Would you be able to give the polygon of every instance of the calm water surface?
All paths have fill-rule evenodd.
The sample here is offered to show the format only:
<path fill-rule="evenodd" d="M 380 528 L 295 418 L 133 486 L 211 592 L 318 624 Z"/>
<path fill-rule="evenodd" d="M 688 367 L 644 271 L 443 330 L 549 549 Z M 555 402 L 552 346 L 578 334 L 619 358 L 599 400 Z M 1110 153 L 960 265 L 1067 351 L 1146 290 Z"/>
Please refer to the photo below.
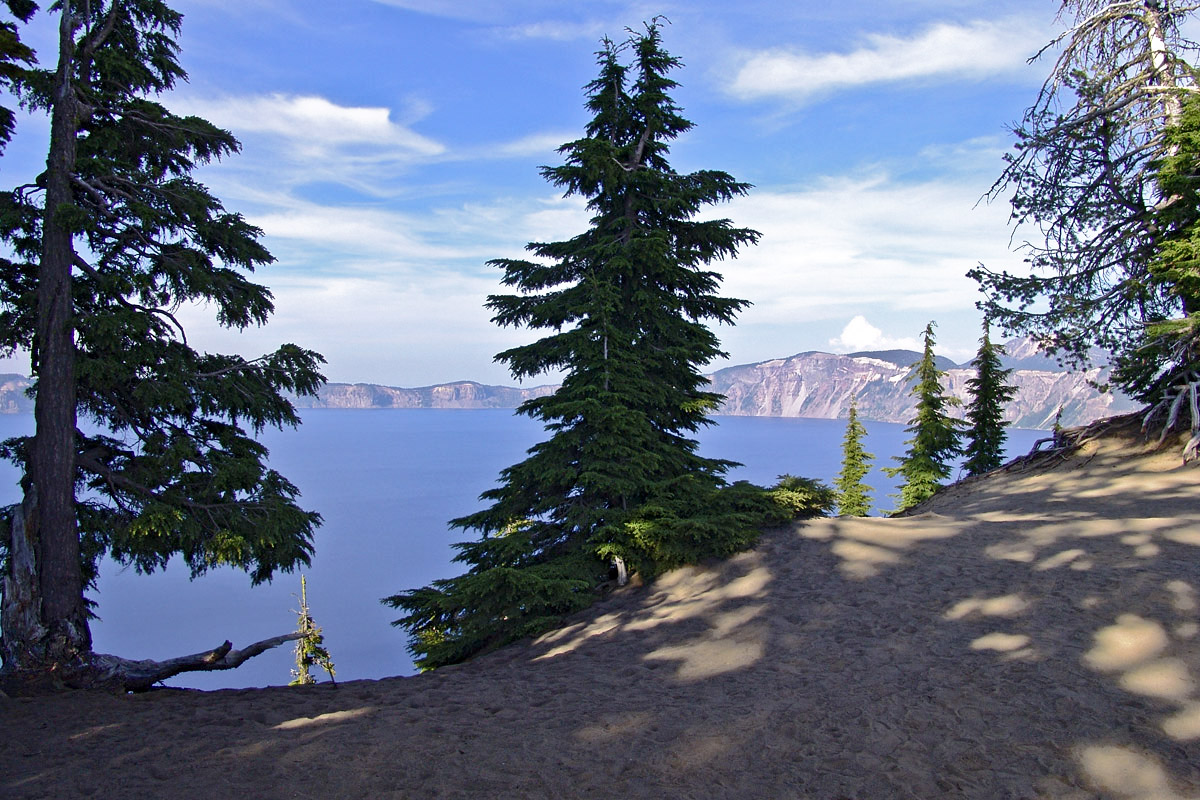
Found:
<path fill-rule="evenodd" d="M 319 511 L 326 521 L 316 536 L 316 556 L 306 573 L 310 608 L 332 654 L 340 680 L 413 674 L 404 632 L 389 624 L 399 613 L 379 603 L 380 598 L 462 572 L 452 561 L 451 543 L 472 537 L 447 527 L 447 520 L 481 508 L 477 495 L 494 485 L 500 469 L 520 461 L 528 447 L 544 438 L 541 426 L 508 410 L 306 410 L 300 430 L 264 433 L 273 466 L 300 487 L 302 507 Z M 214 570 L 191 582 L 187 570 L 175 560 L 165 572 L 145 576 L 109 561 L 103 565 L 96 599 L 101 619 L 92 625 L 96 650 L 129 657 L 162 659 L 209 649 L 229 638 L 237 647 L 295 629 L 299 574 L 281 574 L 269 585 L 251 587 L 246 574 L 230 569 Z M 700 433 L 702 454 L 744 463 L 728 477 L 767 485 L 785 471 L 830 482 L 839 470 L 845 421 L 748 417 L 716 417 L 718 424 Z M 226 672 L 185 674 L 167 684 L 207 689 L 282 684 L 290 680 L 291 648 L 287 644 Z M 878 471 L 904 450 L 902 425 L 866 422 L 865 447 L 876 456 L 875 469 L 867 478 L 877 506 L 891 510 L 896 483 Z M 33 425 L 32 415 L 0 415 L 0 437 L 30 433 Z M 16 470 L 0 462 L 0 505 L 17 501 Z M 1009 454 L 1025 453 L 1044 432 L 1012 430 L 1009 437 Z"/>

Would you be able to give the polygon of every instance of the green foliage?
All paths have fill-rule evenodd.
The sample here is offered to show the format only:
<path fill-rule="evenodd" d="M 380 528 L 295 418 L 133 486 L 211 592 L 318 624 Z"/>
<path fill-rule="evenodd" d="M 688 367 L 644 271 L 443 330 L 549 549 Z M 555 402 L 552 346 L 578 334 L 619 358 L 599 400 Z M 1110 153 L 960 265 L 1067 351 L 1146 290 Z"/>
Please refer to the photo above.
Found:
<path fill-rule="evenodd" d="M 766 492 L 767 496 L 779 509 L 776 515 L 781 515 L 780 523 L 792 520 L 828 516 L 836 505 L 837 495 L 835 491 L 821 482 L 813 479 L 784 474 L 779 476 L 776 484 Z"/>
<path fill-rule="evenodd" d="M 1042 52 L 1054 53 L 1053 70 L 1015 131 L 1016 142 L 989 197 L 1011 191 L 1012 221 L 1033 232 L 1022 244 L 1030 274 L 994 273 L 982 265 L 970 272 L 986 297 L 978 304 L 988 318 L 1008 331 L 1032 335 L 1049 352 L 1076 366 L 1089 363 L 1092 347 L 1124 356 L 1138 346 L 1145 323 L 1176 316 L 1179 300 L 1152 275 L 1159 239 L 1159 211 L 1173 190 L 1156 184 L 1156 164 L 1175 148 L 1166 133 L 1178 114 L 1179 100 L 1196 89 L 1195 47 L 1183 32 L 1195 14 L 1195 4 L 1144 2 L 1131 4 L 1090 0 L 1062 0 L 1061 12 L 1068 29 Z"/>
<path fill-rule="evenodd" d="M 322 628 L 316 626 L 307 603 L 306 579 L 302 574 L 301 581 L 300 607 L 297 612 L 298 618 L 297 633 L 302 634 L 295 644 L 296 668 L 292 673 L 291 686 L 315 684 L 317 679 L 311 674 L 311 668 L 315 666 L 322 668 L 328 673 L 330 680 L 334 683 L 335 669 L 331 656 L 324 644 Z"/>
<path fill-rule="evenodd" d="M 145 572 L 164 566 L 172 555 L 180 555 L 195 575 L 222 563 L 250 571 L 254 583 L 308 562 L 319 515 L 297 507 L 297 487 L 266 465 L 267 450 L 252 437 L 265 427 L 296 426 L 300 421 L 287 395 L 312 395 L 322 383 L 320 355 L 291 344 L 255 359 L 201 352 L 190 346 L 174 311 L 185 304 L 208 304 L 222 325 L 239 329 L 265 323 L 273 310 L 271 292 L 245 275 L 274 260 L 260 242 L 261 231 L 225 206 L 191 175 L 195 168 L 238 151 L 236 138 L 201 118 L 176 116 L 155 99 L 186 77 L 177 57 L 181 16 L 159 0 L 125 0 L 68 6 L 78 22 L 73 56 L 66 60 L 75 101 L 87 108 L 68 132 L 77 152 L 70 169 L 71 201 L 47 210 L 45 177 L 0 197 L 0 231 L 11 257 L 0 259 L 0 352 L 30 351 L 38 394 L 71 393 L 79 413 L 106 433 L 76 433 L 76 486 L 88 492 L 75 506 L 86 576 L 103 553 Z M 37 295 L 48 219 L 69 220 L 74 261 L 71 288 L 75 336 L 74 387 L 42 380 L 43 356 L 36 333 Z M 32 110 L 63 112 L 52 70 L 28 69 L 12 78 L 24 104 Z M 0 452 L 28 473 L 31 439 L 5 441 Z"/>
<path fill-rule="evenodd" d="M 411 632 L 411 647 L 423 669 L 451 662 L 545 628 L 563 615 L 591 603 L 595 587 L 607 577 L 606 560 L 619 560 L 648 575 L 682 562 L 734 551 L 753 539 L 757 515 L 746 507 L 750 491 L 724 486 L 723 474 L 732 463 L 699 456 L 693 436 L 721 400 L 709 391 L 701 367 L 724 353 L 706 322 L 730 323 L 746 302 L 716 295 L 721 276 L 707 267 L 712 261 L 735 256 L 739 247 L 757 240 L 758 234 L 721 219 L 694 219 L 705 207 L 744 194 L 750 187 L 719 171 L 676 174 L 668 164 L 669 143 L 692 127 L 669 96 L 677 84 L 667 76 L 680 62 L 663 50 L 657 21 L 619 45 L 605 39 L 598 54 L 599 76 L 587 86 L 590 119 L 584 137 L 561 146 L 565 164 L 541 169 L 544 177 L 567 193 L 584 197 L 592 214 L 590 229 L 567 241 L 529 244 L 535 260 L 501 259 L 489 263 L 504 270 L 503 283 L 519 293 L 489 297 L 496 324 L 550 331 L 542 339 L 498 354 L 518 379 L 562 368 L 567 372 L 557 393 L 525 403 L 519 412 L 542 421 L 552 436 L 529 450 L 527 459 L 502 471 L 500 485 L 482 495 L 491 506 L 451 524 L 483 533 L 482 541 L 459 545 L 459 560 L 470 565 L 466 575 L 385 599 L 410 613 L 396 622 Z"/>
<path fill-rule="evenodd" d="M 867 434 L 866 429 L 859 420 L 855 400 L 851 401 L 842 450 L 842 466 L 835 483 L 837 494 L 837 507 L 839 515 L 848 516 L 867 516 L 871 511 L 871 488 L 863 484 L 862 480 L 869 472 L 874 456 L 864 449 L 862 441 Z"/>
<path fill-rule="evenodd" d="M 933 352 L 934 336 L 933 331 L 934 323 L 930 322 L 923 333 L 924 345 L 922 359 L 914 365 L 909 380 L 915 380 L 912 393 L 917 399 L 916 414 L 906 431 L 913 437 L 906 441 L 907 449 L 903 457 L 895 457 L 900 466 L 883 469 L 890 476 L 901 475 L 903 479 L 897 512 L 905 511 L 931 497 L 950 475 L 954 458 L 961 452 L 959 422 L 948 415 L 945 410 L 956 403 L 955 399 L 944 394 L 941 383 L 945 373 L 937 369 Z"/>
<path fill-rule="evenodd" d="M 1113 377 L 1115 382 L 1138 400 L 1168 409 L 1200 382 L 1200 100 L 1190 96 L 1184 103 L 1179 123 L 1166 129 L 1166 137 L 1173 150 L 1156 163 L 1156 179 L 1162 192 L 1173 200 L 1157 208 L 1155 217 L 1159 230 L 1157 249 L 1150 266 L 1151 280 L 1174 298 L 1183 312 L 1182 317 L 1161 315 L 1148 320 L 1134 347 L 1118 359 Z"/>
<path fill-rule="evenodd" d="M 4 4 L 12 18 L 0 21 L 0 86 L 11 94 L 20 84 L 28 66 L 33 64 L 36 59 L 34 51 L 21 41 L 18 23 L 28 22 L 37 9 L 37 4 L 29 0 L 4 0 Z M 10 108 L 0 105 L 0 154 L 10 140 L 15 128 L 15 112 Z"/>
<path fill-rule="evenodd" d="M 1016 389 L 1005 382 L 1013 370 L 1003 368 L 1000 358 L 1004 353 L 1003 347 L 991 342 L 986 319 L 979 350 L 973 362 L 977 374 L 966 382 L 970 399 L 966 408 L 967 442 L 963 452 L 966 457 L 964 468 L 968 475 L 979 475 L 1002 466 L 1007 423 L 1003 419 L 1004 407 L 1015 395 Z"/>
<path fill-rule="evenodd" d="M 423 671 L 458 662 L 552 627 L 564 616 L 587 607 L 596 597 L 595 588 L 608 577 L 608 567 L 600 558 L 583 547 L 559 547 L 554 553 L 539 553 L 534 537 L 537 527 L 531 523 L 516 523 L 480 541 L 454 544 L 459 552 L 454 561 L 469 564 L 468 573 L 385 599 L 386 603 L 409 612 L 396 622 L 412 631 L 410 646 L 416 666 Z"/>

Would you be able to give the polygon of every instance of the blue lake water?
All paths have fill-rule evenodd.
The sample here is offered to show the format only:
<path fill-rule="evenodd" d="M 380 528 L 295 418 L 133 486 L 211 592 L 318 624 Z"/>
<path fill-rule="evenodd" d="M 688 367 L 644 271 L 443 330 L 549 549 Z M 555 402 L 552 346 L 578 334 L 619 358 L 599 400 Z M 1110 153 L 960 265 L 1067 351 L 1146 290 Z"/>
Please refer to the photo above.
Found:
<path fill-rule="evenodd" d="M 447 527 L 446 521 L 481 508 L 477 495 L 494 485 L 500 470 L 522 459 L 525 449 L 545 437 L 540 425 L 506 410 L 306 410 L 299 430 L 265 432 L 263 440 L 271 450 L 271 464 L 301 488 L 303 508 L 319 511 L 326 521 L 316 536 L 316 555 L 307 575 L 309 606 L 336 664 L 338 680 L 413 674 L 404 631 L 389 625 L 399 614 L 378 602 L 383 597 L 461 572 L 450 545 L 471 535 Z M 100 619 L 92 624 L 95 649 L 128 657 L 162 659 L 209 649 L 229 638 L 237 647 L 295 629 L 299 574 L 279 574 L 271 584 L 252 588 L 246 575 L 231 569 L 215 570 L 191 582 L 185 567 L 174 561 L 166 571 L 147 576 L 108 561 L 103 565 L 96 598 Z M 839 468 L 845 421 L 748 417 L 716 417 L 718 424 L 700 433 L 701 453 L 744 463 L 728 477 L 768 485 L 785 472 L 832 482 Z M 294 657 L 286 644 L 227 672 L 183 674 L 168 685 L 208 689 L 287 684 Z M 865 447 L 876 456 L 874 471 L 867 477 L 877 508 L 893 509 L 896 484 L 878 470 L 904 451 L 905 434 L 902 425 L 866 422 Z M 0 415 L 0 439 L 32 432 L 32 415 Z M 0 462 L 0 505 L 19 500 L 15 468 Z M 1009 436 L 1009 455 L 1025 453 L 1044 432 L 1012 429 Z"/>

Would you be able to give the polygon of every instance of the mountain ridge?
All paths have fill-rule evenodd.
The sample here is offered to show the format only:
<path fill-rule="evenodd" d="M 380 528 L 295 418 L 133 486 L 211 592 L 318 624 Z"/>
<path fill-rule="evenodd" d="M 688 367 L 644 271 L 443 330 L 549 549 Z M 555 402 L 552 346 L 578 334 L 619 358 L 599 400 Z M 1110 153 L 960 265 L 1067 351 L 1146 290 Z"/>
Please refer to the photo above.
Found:
<path fill-rule="evenodd" d="M 909 392 L 908 373 L 921 356 L 919 352 L 899 349 L 837 354 L 811 350 L 783 358 L 721 368 L 708 376 L 713 390 L 727 397 L 717 413 L 738 416 L 769 416 L 837 419 L 846 417 L 851 399 L 856 400 L 860 416 L 868 420 L 907 424 L 916 409 Z M 1081 425 L 1138 407 L 1131 399 L 1111 391 L 1102 393 L 1094 387 L 1109 379 L 1106 366 L 1072 373 L 1038 352 L 1031 341 L 1019 339 L 1006 343 L 1003 365 L 1014 370 L 1010 381 L 1017 387 L 1016 397 L 1006 408 L 1005 420 L 1018 427 L 1048 429 L 1057 422 L 1065 426 Z M 552 394 L 559 387 L 551 384 L 529 387 L 497 386 L 468 380 L 417 387 L 402 387 L 368 383 L 328 383 L 316 397 L 292 398 L 299 409 L 468 409 L 515 408 L 527 400 Z M 29 379 L 19 375 L 0 375 L 0 413 L 31 413 L 34 401 L 28 396 Z M 959 364 L 943 356 L 937 356 L 938 368 L 945 372 L 944 390 L 962 404 L 950 413 L 961 416 L 968 396 L 966 384 L 975 374 L 969 363 Z"/>

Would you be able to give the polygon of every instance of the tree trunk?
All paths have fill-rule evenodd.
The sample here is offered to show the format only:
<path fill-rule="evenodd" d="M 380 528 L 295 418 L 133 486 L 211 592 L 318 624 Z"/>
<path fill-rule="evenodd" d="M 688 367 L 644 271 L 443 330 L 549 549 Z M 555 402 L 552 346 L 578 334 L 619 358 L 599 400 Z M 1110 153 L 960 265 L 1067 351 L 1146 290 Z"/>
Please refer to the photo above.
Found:
<path fill-rule="evenodd" d="M 1166 44 L 1163 17 L 1164 12 L 1158 3 L 1152 0 L 1148 0 L 1144 5 L 1147 45 L 1150 55 L 1152 77 L 1149 83 L 1174 88 L 1177 83 L 1168 71 L 1168 49 Z M 1182 104 L 1179 96 L 1173 93 L 1167 93 L 1162 97 L 1163 127 L 1172 126 L 1178 123 L 1182 113 Z"/>
<path fill-rule="evenodd" d="M 5 672 L 48 671 L 69 674 L 86 665 L 92 648 L 84 600 L 74 496 L 76 407 L 74 320 L 72 296 L 73 232 L 71 228 L 72 186 L 81 109 L 73 84 L 75 35 L 81 23 L 69 1 L 64 3 L 60 25 L 60 55 L 53 90 L 42 257 L 38 273 L 36 330 L 33 361 L 37 382 L 35 405 L 36 428 L 29 459 L 25 501 L 18 512 L 13 530 L 13 544 L 22 548 L 22 559 L 14 560 L 6 577 L 5 610 L 12 608 L 3 618 Z"/>
<path fill-rule="evenodd" d="M 36 489 L 32 488 L 26 494 L 25 500 L 14 509 L 9 528 L 7 573 L 3 576 L 2 594 L 3 604 L 0 608 L 0 627 L 4 633 L 0 640 L 0 660 L 5 665 L 36 663 L 39 659 L 39 649 L 46 632 L 41 619 L 41 601 L 36 552 L 37 540 Z"/>

